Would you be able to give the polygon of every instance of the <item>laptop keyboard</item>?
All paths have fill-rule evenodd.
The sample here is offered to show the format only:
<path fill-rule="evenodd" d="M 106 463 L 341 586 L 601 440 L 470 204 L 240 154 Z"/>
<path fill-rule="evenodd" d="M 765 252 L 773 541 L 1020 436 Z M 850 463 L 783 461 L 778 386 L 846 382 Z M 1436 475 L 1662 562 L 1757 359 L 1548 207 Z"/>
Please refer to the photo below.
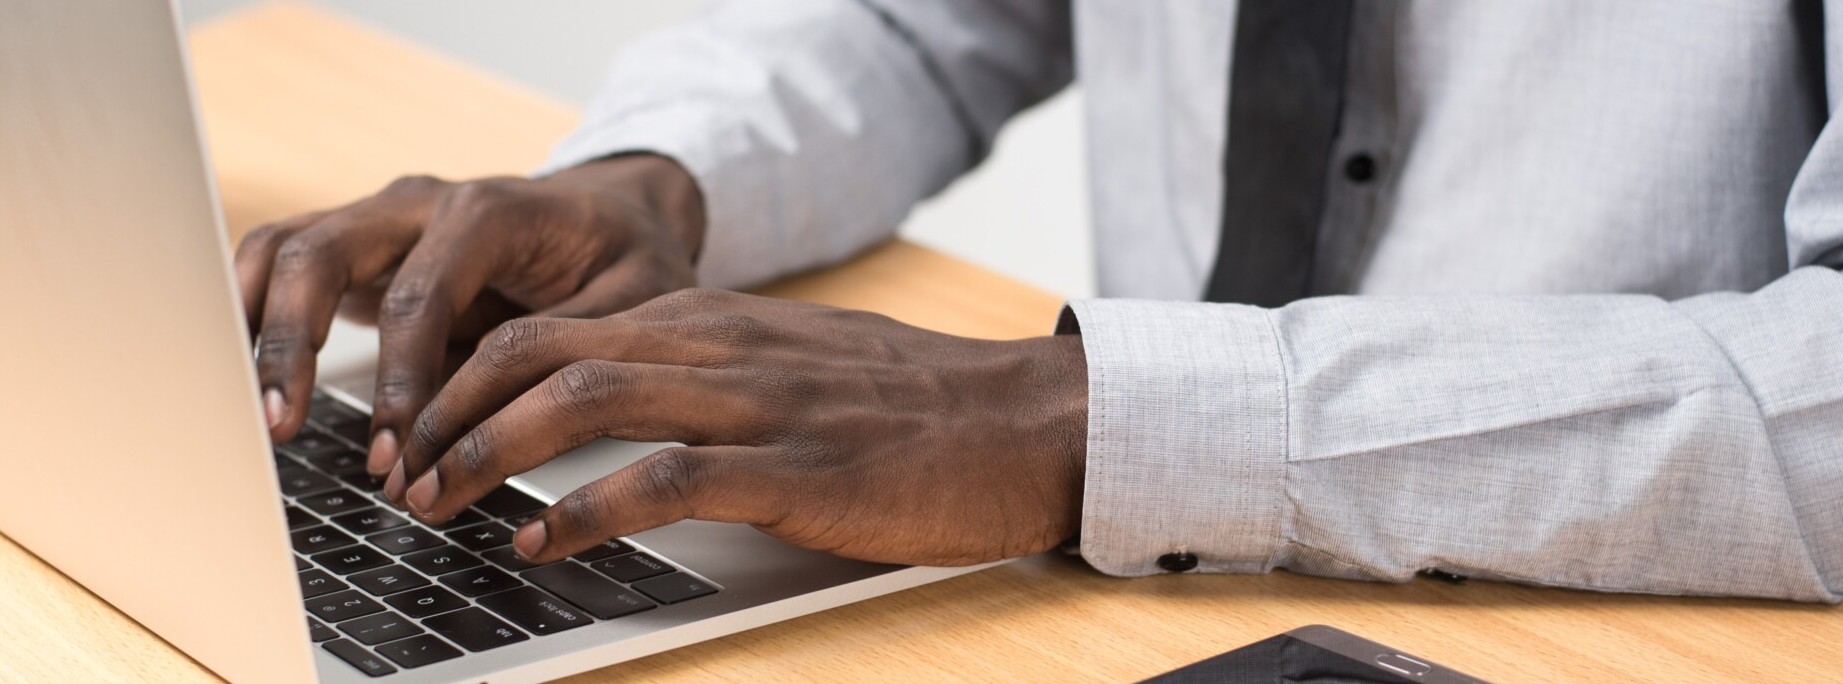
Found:
<path fill-rule="evenodd" d="M 616 539 L 563 561 L 537 566 L 519 559 L 510 545 L 513 530 L 545 507 L 541 501 L 503 485 L 452 520 L 437 526 L 424 525 L 395 510 L 381 495 L 382 485 L 363 471 L 370 416 L 317 392 L 307 425 L 295 439 L 278 447 L 275 456 L 312 641 L 367 675 L 379 677 L 576 628 L 714 594 L 720 589 L 670 562 Z"/>

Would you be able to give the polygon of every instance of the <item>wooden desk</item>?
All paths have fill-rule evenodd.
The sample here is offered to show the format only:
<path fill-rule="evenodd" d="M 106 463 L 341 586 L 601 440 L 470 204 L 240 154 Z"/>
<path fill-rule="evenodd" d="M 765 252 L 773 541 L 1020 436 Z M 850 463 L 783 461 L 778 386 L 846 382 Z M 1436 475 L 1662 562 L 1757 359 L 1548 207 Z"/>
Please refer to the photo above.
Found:
<path fill-rule="evenodd" d="M 1173 576 L 1122 581 L 1097 574 L 1075 559 L 1041 557 L 582 675 L 572 681 L 1045 680 L 1118 681 L 1144 677 L 1307 623 L 1328 623 L 1499 681 L 1798 681 L 1843 677 L 1843 612 L 1827 607 L 1760 602 L 1602 595 L 1481 583 L 1455 586 L 1429 581 L 1387 586 L 1276 574 L 1265 576 Z M 195 31 L 193 44 L 206 122 L 232 231 L 305 210 L 346 202 L 410 171 L 460 178 L 530 169 L 575 119 L 571 109 L 309 7 L 280 3 L 233 15 Z M 12 543 L 0 540 L 0 681 L 187 681 L 212 679 L 212 674 Z M 772 294 L 877 310 L 922 325 L 960 334 L 1003 338 L 1043 333 L 1060 304 L 1054 297 L 923 248 L 898 242 L 846 266 L 771 287 Z"/>

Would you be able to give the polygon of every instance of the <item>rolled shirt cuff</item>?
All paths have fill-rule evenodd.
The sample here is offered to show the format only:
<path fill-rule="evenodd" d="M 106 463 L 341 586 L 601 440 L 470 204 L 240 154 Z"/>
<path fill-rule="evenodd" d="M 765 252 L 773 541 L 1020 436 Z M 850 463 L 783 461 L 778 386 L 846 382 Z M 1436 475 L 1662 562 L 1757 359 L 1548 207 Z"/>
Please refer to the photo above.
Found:
<path fill-rule="evenodd" d="M 1094 567 L 1113 576 L 1145 576 L 1185 565 L 1159 559 L 1174 554 L 1192 554 L 1198 572 L 1265 573 L 1277 564 L 1284 543 L 1288 514 L 1285 487 L 1288 442 L 1287 377 L 1277 334 L 1267 310 L 1244 305 L 1093 299 L 1069 301 L 1063 316 L 1062 333 L 1079 326 L 1088 365 L 1089 393 L 1087 452 L 1080 553 Z"/>

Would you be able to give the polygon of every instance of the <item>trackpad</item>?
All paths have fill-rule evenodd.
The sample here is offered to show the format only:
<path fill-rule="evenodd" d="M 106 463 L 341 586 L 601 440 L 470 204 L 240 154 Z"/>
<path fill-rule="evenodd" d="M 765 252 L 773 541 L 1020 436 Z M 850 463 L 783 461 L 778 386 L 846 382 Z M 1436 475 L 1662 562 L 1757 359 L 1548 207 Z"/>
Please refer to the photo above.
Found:
<path fill-rule="evenodd" d="M 678 445 L 674 443 L 637 443 L 606 439 L 601 439 L 554 459 L 548 463 L 515 479 L 540 498 L 553 502 L 581 486 L 602 478 L 661 449 Z"/>

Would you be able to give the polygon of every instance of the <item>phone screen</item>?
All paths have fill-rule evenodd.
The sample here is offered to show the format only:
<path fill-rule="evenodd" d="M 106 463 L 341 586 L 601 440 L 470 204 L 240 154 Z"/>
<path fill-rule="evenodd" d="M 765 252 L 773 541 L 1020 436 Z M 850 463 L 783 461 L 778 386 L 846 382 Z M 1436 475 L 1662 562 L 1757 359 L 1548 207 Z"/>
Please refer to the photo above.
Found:
<path fill-rule="evenodd" d="M 1296 682 L 1370 684 L 1415 684 L 1419 681 L 1397 675 L 1376 665 L 1351 658 L 1286 634 L 1282 634 L 1147 680 L 1148 683 L 1169 684 L 1211 683 L 1216 684 L 1272 684 L 1276 682 Z"/>

